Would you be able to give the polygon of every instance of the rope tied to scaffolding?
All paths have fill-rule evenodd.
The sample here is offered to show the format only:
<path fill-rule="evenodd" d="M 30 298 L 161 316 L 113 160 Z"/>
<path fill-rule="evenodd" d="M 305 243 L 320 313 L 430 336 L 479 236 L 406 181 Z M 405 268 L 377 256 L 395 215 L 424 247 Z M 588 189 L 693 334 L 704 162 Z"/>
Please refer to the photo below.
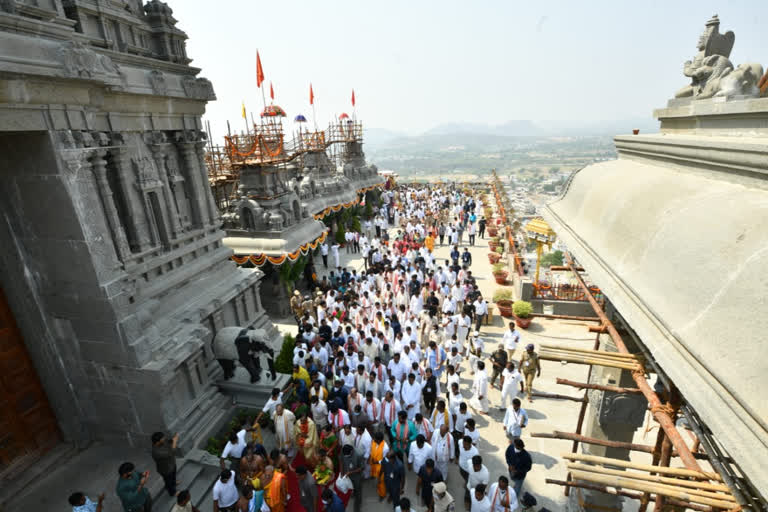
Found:
<path fill-rule="evenodd" d="M 651 407 L 650 410 L 653 415 L 657 413 L 661 413 L 666 415 L 670 417 L 674 421 L 676 417 L 677 413 L 676 409 L 671 406 L 672 405 L 666 404 L 662 404 L 660 405 Z"/>

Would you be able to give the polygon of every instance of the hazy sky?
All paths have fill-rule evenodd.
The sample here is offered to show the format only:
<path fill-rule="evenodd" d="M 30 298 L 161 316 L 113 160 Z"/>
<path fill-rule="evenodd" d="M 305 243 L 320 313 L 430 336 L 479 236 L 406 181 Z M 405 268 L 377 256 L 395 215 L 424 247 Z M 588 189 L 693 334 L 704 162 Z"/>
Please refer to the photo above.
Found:
<path fill-rule="evenodd" d="M 444 122 L 502 123 L 510 119 L 556 120 L 590 120 L 647 118 L 689 80 L 681 74 L 683 62 L 694 56 L 696 41 L 710 15 L 719 14 L 721 31 L 734 30 L 736 38 L 731 60 L 737 65 L 749 60 L 768 64 L 768 1 L 678 0 L 654 1 L 466 1 L 428 0 L 346 1 L 168 0 L 181 27 L 189 36 L 187 51 L 193 62 L 213 83 L 218 100 L 209 104 L 207 116 L 217 134 L 224 133 L 227 118 L 238 129 L 242 128 L 241 101 L 256 114 L 263 102 L 255 81 L 255 55 L 259 49 L 267 82 L 273 81 L 277 103 L 285 109 L 290 119 L 300 112 L 312 119 L 308 95 L 310 80 L 314 87 L 318 125 L 322 126 L 343 111 L 351 114 L 350 95 L 355 88 L 358 116 L 366 126 L 418 133 Z"/>

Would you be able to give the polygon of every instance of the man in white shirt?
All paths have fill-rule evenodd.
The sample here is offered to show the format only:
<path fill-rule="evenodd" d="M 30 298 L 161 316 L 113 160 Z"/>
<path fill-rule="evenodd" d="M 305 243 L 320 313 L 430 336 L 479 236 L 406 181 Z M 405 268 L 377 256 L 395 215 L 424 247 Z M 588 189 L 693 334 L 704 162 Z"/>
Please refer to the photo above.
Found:
<path fill-rule="evenodd" d="M 385 384 L 384 389 L 385 393 L 388 392 L 392 392 L 394 397 L 399 401 L 401 398 L 401 383 L 396 379 L 394 375 L 390 375 L 388 380 Z"/>
<path fill-rule="evenodd" d="M 320 430 L 324 428 L 328 423 L 328 410 L 326 402 L 315 395 L 310 398 L 312 417 L 317 429 Z"/>
<path fill-rule="evenodd" d="M 517 391 L 517 386 L 519 383 L 522 392 L 523 388 L 523 384 L 522 376 L 515 367 L 514 362 L 510 360 L 507 364 L 501 375 L 501 399 L 499 407 L 502 411 L 507 408 L 507 402 L 510 401 L 514 402 Z"/>
<path fill-rule="evenodd" d="M 445 400 L 441 399 L 437 403 L 435 408 L 431 416 L 431 423 L 435 431 L 439 430 L 442 425 L 446 425 L 449 432 L 453 431 L 453 417 L 452 415 L 446 406 Z"/>
<path fill-rule="evenodd" d="M 401 382 L 404 378 L 409 370 L 409 366 L 402 362 L 399 352 L 395 352 L 392 359 L 389 363 L 388 367 L 389 375 L 394 377 L 396 381 Z"/>
<path fill-rule="evenodd" d="M 526 411 L 521 408 L 521 403 L 519 399 L 515 398 L 512 402 L 512 407 L 507 410 L 504 419 L 504 428 L 509 438 L 513 440 L 521 437 L 522 428 L 526 428 L 528 421 L 528 416 Z"/>
<path fill-rule="evenodd" d="M 212 494 L 214 502 L 214 510 L 228 509 L 232 509 L 239 499 L 239 493 L 235 481 L 235 473 L 231 470 L 222 470 L 219 478 L 213 486 Z"/>
<path fill-rule="evenodd" d="M 432 457 L 433 449 L 431 445 L 427 443 L 425 438 L 421 433 L 416 437 L 416 441 L 410 445 L 408 460 L 409 465 L 417 475 L 427 459 Z"/>
<path fill-rule="evenodd" d="M 321 246 L 321 253 L 324 266 L 327 270 L 328 266 L 328 259 L 329 247 L 327 241 L 325 241 Z"/>
<path fill-rule="evenodd" d="M 482 296 L 478 296 L 473 304 L 475 308 L 475 318 L 476 322 L 475 329 L 476 331 L 480 331 L 482 325 L 488 312 L 487 303 Z"/>
<path fill-rule="evenodd" d="M 507 351 L 508 359 L 512 361 L 514 354 L 517 345 L 520 341 L 520 335 L 518 331 L 516 331 L 514 322 L 509 322 L 509 330 L 505 332 L 503 336 L 503 340 L 504 346 Z"/>
<path fill-rule="evenodd" d="M 465 501 L 465 505 L 469 510 L 471 512 L 490 512 L 491 508 L 491 502 L 489 498 L 485 493 L 486 489 L 486 485 L 480 483 L 477 487 L 466 491 Z"/>
<path fill-rule="evenodd" d="M 422 386 L 416 381 L 414 373 L 409 373 L 407 381 L 402 384 L 401 393 L 403 408 L 408 414 L 408 419 L 412 421 L 420 410 L 421 394 Z"/>
<path fill-rule="evenodd" d="M 493 483 L 490 487 L 488 498 L 491 502 L 490 512 L 513 512 L 518 509 L 519 505 L 517 496 L 513 488 L 509 487 L 508 478 L 502 475 L 497 482 Z"/>
<path fill-rule="evenodd" d="M 475 488 L 481 484 L 488 485 L 489 481 L 489 472 L 486 466 L 482 462 L 482 457 L 479 455 L 474 455 L 471 460 L 471 465 L 468 471 L 467 486 L 466 485 L 467 490 Z"/>
<path fill-rule="evenodd" d="M 241 429 L 239 432 L 230 434 L 229 439 L 224 448 L 221 455 L 222 468 L 225 459 L 231 456 L 235 459 L 239 459 L 242 455 L 243 451 L 247 445 L 245 437 L 246 433 L 246 429 Z"/>

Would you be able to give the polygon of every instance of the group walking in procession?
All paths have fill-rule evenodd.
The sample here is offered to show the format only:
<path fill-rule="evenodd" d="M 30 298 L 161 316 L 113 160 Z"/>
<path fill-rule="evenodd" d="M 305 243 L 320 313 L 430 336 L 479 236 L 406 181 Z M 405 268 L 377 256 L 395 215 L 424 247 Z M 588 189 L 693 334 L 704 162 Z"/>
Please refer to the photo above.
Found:
<path fill-rule="evenodd" d="M 529 417 L 521 402 L 541 369 L 533 345 L 528 345 L 520 362 L 513 357 L 522 337 L 511 322 L 497 346 L 490 346 L 482 334 L 490 309 L 473 273 L 470 247 L 485 234 L 484 204 L 470 192 L 454 186 L 434 187 L 413 185 L 382 192 L 380 202 L 370 219 L 361 220 L 359 232 L 346 231 L 344 249 L 362 256 L 362 268 L 348 268 L 340 265 L 340 243 L 326 242 L 317 249 L 326 275 L 320 280 L 312 279 L 311 294 L 295 290 L 289 302 L 296 324 L 292 377 L 283 389 L 274 388 L 261 413 L 234 430 L 221 454 L 221 474 L 213 489 L 213 512 L 341 512 L 348 508 L 360 512 L 365 494 L 373 493 L 395 511 L 426 510 L 433 512 L 454 511 L 458 499 L 471 512 L 512 512 L 525 506 L 524 482 L 533 464 L 521 436 Z M 178 440 L 159 433 L 153 437 L 153 454 L 170 493 L 178 498 L 174 512 L 194 512 L 188 490 L 176 489 L 175 467 L 169 461 Z M 500 424 L 509 440 L 504 455 L 508 471 L 492 475 L 486 466 L 477 423 L 481 417 Z M 151 511 L 151 501 L 143 484 L 145 477 L 131 466 L 122 467 L 118 493 L 127 512 Z M 265 427 L 274 433 L 274 443 L 268 447 L 255 434 Z M 437 247 L 449 248 L 447 260 L 435 257 Z M 490 387 L 499 388 L 499 401 L 490 402 Z M 488 415 L 493 408 L 502 411 L 502 422 Z"/>

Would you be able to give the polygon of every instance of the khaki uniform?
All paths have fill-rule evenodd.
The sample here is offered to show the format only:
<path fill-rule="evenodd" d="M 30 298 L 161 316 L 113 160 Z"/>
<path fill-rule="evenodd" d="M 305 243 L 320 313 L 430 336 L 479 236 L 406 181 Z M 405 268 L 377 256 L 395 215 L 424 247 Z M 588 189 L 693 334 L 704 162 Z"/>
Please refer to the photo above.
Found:
<path fill-rule="evenodd" d="M 540 371 L 540 363 L 538 354 L 534 352 L 531 353 L 526 350 L 521 357 L 520 370 L 523 374 L 525 379 L 526 391 L 529 399 L 531 399 L 532 389 L 532 385 L 538 371 Z"/>
<path fill-rule="evenodd" d="M 293 295 L 290 300 L 290 307 L 293 314 L 299 318 L 303 317 L 302 301 L 301 297 L 297 295 Z"/>

